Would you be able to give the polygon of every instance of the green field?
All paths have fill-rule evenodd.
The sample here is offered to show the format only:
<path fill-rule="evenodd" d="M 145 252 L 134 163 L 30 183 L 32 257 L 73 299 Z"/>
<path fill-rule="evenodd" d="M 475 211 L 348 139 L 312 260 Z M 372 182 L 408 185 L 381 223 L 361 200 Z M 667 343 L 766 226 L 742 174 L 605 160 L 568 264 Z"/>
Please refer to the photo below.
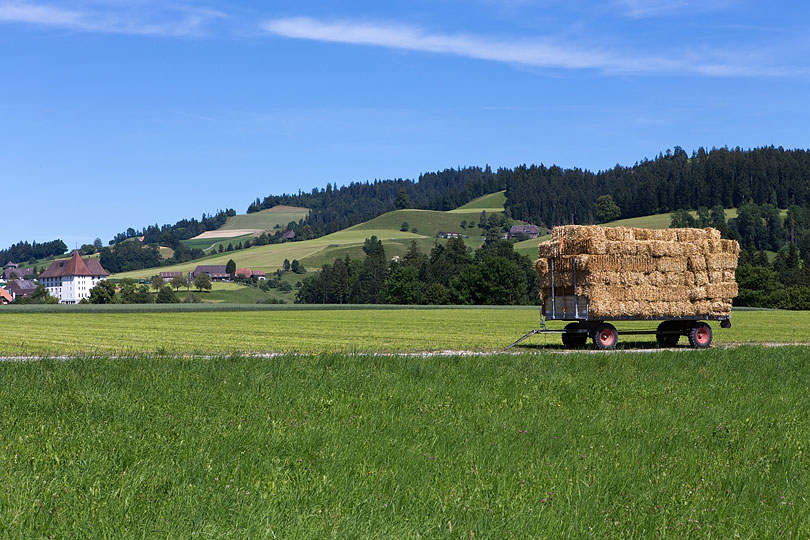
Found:
<path fill-rule="evenodd" d="M 229 230 L 252 229 L 257 231 L 272 230 L 275 228 L 286 227 L 289 222 L 293 221 L 297 222 L 306 217 L 309 213 L 309 209 L 289 206 L 277 206 L 272 208 L 253 213 L 233 216 L 228 218 L 226 222 L 219 230 Z"/>
<path fill-rule="evenodd" d="M 399 231 L 403 222 L 408 222 L 410 230 L 416 228 L 418 234 L 422 236 L 435 237 L 438 232 L 454 232 L 472 235 L 481 236 L 481 230 L 476 228 L 464 229 L 460 225 L 463 220 L 477 225 L 478 215 L 471 216 L 447 212 L 428 210 L 405 209 L 386 213 L 367 222 L 346 229 L 346 231 L 387 230 Z"/>
<path fill-rule="evenodd" d="M 527 332 L 540 326 L 537 308 L 413 309 L 323 309 L 316 306 L 282 306 L 275 310 L 235 312 L 221 311 L 165 312 L 173 306 L 148 306 L 55 306 L 5 313 L 0 309 L 0 355 L 126 354 L 162 352 L 184 354 L 217 354 L 269 352 L 320 353 L 329 351 L 346 352 L 409 352 L 450 350 L 491 351 L 500 350 Z M 809 342 L 810 312 L 760 311 L 740 311 L 733 314 L 733 328 L 727 330 L 712 322 L 716 344 L 756 342 Z M 561 348 L 560 334 L 533 336 L 517 348 L 526 351 L 544 347 Z M 655 348 L 654 336 L 620 336 L 620 346 L 631 348 Z M 620 332 L 624 329 L 655 329 L 655 323 L 617 323 Z M 48 328 L 47 332 L 21 332 L 20 328 Z M 563 322 L 553 322 L 551 328 L 562 328 Z"/>
<path fill-rule="evenodd" d="M 188 289 L 182 288 L 175 293 L 181 300 L 185 299 L 188 295 L 193 294 L 200 298 L 202 302 L 221 303 L 230 303 L 253 304 L 259 301 L 263 302 L 272 296 L 278 296 L 275 291 L 271 293 L 264 292 L 259 288 L 231 282 L 213 282 L 211 291 L 199 291 L 192 286 Z"/>
<path fill-rule="evenodd" d="M 217 238 L 207 238 L 191 239 L 182 241 L 183 244 L 190 248 L 196 248 L 204 251 L 217 250 L 221 244 L 224 250 L 229 244 L 234 246 L 247 240 L 253 240 L 254 236 L 253 234 L 245 234 L 231 237 Z"/>
<path fill-rule="evenodd" d="M 172 248 L 164 246 L 160 246 L 158 249 L 162 258 L 165 259 L 171 258 L 174 254 L 174 250 Z"/>
<path fill-rule="evenodd" d="M 810 384 L 810 348 L 746 348 L 650 354 L 555 354 L 476 357 L 285 356 L 272 358 L 219 357 L 186 359 L 140 356 L 123 359 L 91 358 L 0 363 L 0 480 L 0 530 L 4 538 L 464 538 L 804 538 L 810 530 L 807 389 Z"/>
<path fill-rule="evenodd" d="M 365 257 L 362 243 L 347 243 L 328 246 L 317 252 L 308 256 L 301 261 L 307 269 L 312 271 L 320 269 L 323 264 L 333 262 L 339 258 L 343 258 L 347 255 L 354 259 L 361 259 Z M 429 253 L 432 248 L 437 241 L 444 241 L 426 237 L 414 237 L 410 238 L 387 240 L 382 241 L 386 255 L 390 258 L 403 256 L 407 251 L 414 240 L 417 244 L 418 248 L 425 253 Z"/>
<path fill-rule="evenodd" d="M 501 191 L 477 198 L 458 208 L 449 212 L 454 213 L 476 213 L 480 214 L 482 210 L 491 213 L 503 212 L 506 201 L 505 191 Z"/>

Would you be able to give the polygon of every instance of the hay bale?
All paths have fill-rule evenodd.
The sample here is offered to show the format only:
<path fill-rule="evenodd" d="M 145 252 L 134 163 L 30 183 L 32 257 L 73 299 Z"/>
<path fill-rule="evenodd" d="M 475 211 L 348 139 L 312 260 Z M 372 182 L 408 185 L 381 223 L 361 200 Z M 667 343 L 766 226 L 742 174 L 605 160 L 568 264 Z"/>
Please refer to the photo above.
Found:
<path fill-rule="evenodd" d="M 732 269 L 736 268 L 738 258 L 736 254 L 731 252 L 722 252 L 720 253 L 711 253 L 706 255 L 706 262 L 708 270 L 717 270 Z"/>
<path fill-rule="evenodd" d="M 697 287 L 704 286 L 709 283 L 709 276 L 707 271 L 701 271 L 699 272 L 694 272 L 694 282 Z"/>
<path fill-rule="evenodd" d="M 718 299 L 722 299 L 726 298 L 730 299 L 736 297 L 738 293 L 738 284 L 734 281 L 729 283 L 710 283 L 705 287 L 708 298 Z"/>
<path fill-rule="evenodd" d="M 738 255 L 740 250 L 739 243 L 734 240 L 720 239 L 720 251 L 726 253 L 732 253 Z"/>
<path fill-rule="evenodd" d="M 704 255 L 690 255 L 687 259 L 687 267 L 690 272 L 706 271 L 707 267 L 706 264 L 706 260 Z"/>
<path fill-rule="evenodd" d="M 689 288 L 688 298 L 690 302 L 695 302 L 707 299 L 706 286 L 702 287 L 693 287 Z"/>
<path fill-rule="evenodd" d="M 656 259 L 656 270 L 663 272 L 671 272 L 682 273 L 687 271 L 687 259 L 684 257 L 661 257 Z"/>
<path fill-rule="evenodd" d="M 634 229 L 625 227 L 610 227 L 604 229 L 604 233 L 606 241 L 626 243 L 634 241 Z"/>
<path fill-rule="evenodd" d="M 561 254 L 561 247 L 559 241 L 552 240 L 552 241 L 541 242 L 538 246 L 538 255 L 541 259 L 545 259 L 559 257 Z"/>

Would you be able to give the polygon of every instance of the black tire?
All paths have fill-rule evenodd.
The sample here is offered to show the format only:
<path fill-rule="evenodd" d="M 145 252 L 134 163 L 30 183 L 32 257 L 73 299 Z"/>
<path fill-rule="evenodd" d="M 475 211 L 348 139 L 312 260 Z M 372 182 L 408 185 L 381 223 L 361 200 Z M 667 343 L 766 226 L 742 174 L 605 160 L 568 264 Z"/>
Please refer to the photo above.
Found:
<path fill-rule="evenodd" d="M 586 345 L 587 339 L 587 333 L 568 332 L 572 330 L 577 330 L 581 328 L 580 323 L 570 323 L 565 326 L 566 333 L 565 331 L 562 335 L 562 340 L 564 348 L 582 348 Z"/>
<path fill-rule="evenodd" d="M 680 338 L 680 333 L 677 334 L 669 333 L 677 330 L 676 326 L 669 321 L 663 321 L 658 327 L 656 335 L 656 340 L 660 348 L 671 348 L 676 346 Z"/>
<path fill-rule="evenodd" d="M 706 322 L 697 322 L 689 329 L 688 336 L 690 345 L 694 348 L 708 348 L 710 345 L 713 337 L 711 328 Z"/>
<path fill-rule="evenodd" d="M 619 338 L 618 333 L 615 327 L 608 323 L 600 323 L 593 331 L 591 335 L 593 341 L 596 348 L 602 350 L 611 349 L 615 348 Z"/>

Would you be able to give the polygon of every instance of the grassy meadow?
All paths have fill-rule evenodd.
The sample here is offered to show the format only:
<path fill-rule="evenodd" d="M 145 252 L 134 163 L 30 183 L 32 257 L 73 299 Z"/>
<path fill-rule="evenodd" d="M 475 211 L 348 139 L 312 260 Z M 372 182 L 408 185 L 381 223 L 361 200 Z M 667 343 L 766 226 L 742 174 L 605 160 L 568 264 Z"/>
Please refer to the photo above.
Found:
<path fill-rule="evenodd" d="M 0 313 L 0 356 L 18 356 L 176 353 L 181 354 L 282 353 L 360 352 L 385 353 L 457 350 L 470 351 L 499 351 L 540 324 L 537 308 L 497 308 L 473 307 L 468 309 L 393 307 L 345 309 L 290 305 L 274 306 L 243 306 L 247 311 L 225 311 L 234 308 L 210 309 L 199 305 L 91 306 L 32 306 L 30 310 Z M 733 314 L 733 328 L 723 329 L 713 322 L 714 341 L 717 345 L 736 343 L 809 343 L 810 312 L 762 311 L 740 311 Z M 654 335 L 620 335 L 624 329 L 655 329 L 656 323 L 616 323 L 620 333 L 619 347 L 631 349 L 655 348 Z M 513 350 L 534 351 L 546 348 L 561 348 L 560 334 L 534 335 Z M 48 328 L 47 332 L 22 332 L 26 328 Z M 552 321 L 548 326 L 560 329 L 564 323 Z M 687 340 L 682 337 L 680 344 L 684 348 Z M 188 308 L 195 311 L 176 311 Z"/>
<path fill-rule="evenodd" d="M 477 198 L 458 208 L 450 211 L 452 213 L 469 213 L 473 212 L 478 214 L 482 211 L 489 213 L 503 212 L 506 201 L 505 191 L 500 191 Z"/>
<path fill-rule="evenodd" d="M 241 230 L 252 229 L 258 231 L 271 230 L 282 227 L 286 227 L 289 222 L 293 221 L 297 222 L 306 217 L 309 213 L 309 209 L 297 207 L 280 205 L 275 207 L 248 214 L 243 214 L 229 217 L 219 230 Z"/>
<path fill-rule="evenodd" d="M 409 243 L 411 239 L 422 240 L 424 236 L 397 230 L 385 229 L 342 230 L 316 239 L 262 246 L 255 246 L 247 249 L 211 255 L 185 263 L 162 267 L 159 271 L 191 271 L 198 265 L 224 265 L 232 258 L 238 266 L 272 272 L 282 267 L 284 259 L 292 260 L 297 259 L 307 266 L 308 258 L 329 247 L 345 247 L 362 246 L 366 238 L 375 235 L 383 241 L 384 245 L 403 240 Z M 156 273 L 155 268 L 117 273 L 113 278 L 123 278 L 128 277 L 137 279 L 148 278 Z M 218 242 L 226 245 L 234 240 L 229 238 Z M 208 239 L 204 242 L 214 243 L 215 239 Z"/>
<path fill-rule="evenodd" d="M 650 354 L 556 354 L 455 357 L 349 356 L 334 354 L 256 358 L 233 356 L 185 359 L 151 356 L 108 359 L 104 357 L 0 363 L 0 482 L 0 536 L 7 538 L 492 538 L 804 538 L 810 530 L 808 447 L 810 439 L 807 399 L 810 351 L 807 347 L 748 347 Z"/>
<path fill-rule="evenodd" d="M 183 244 L 190 248 L 196 248 L 204 251 L 217 250 L 221 244 L 224 250 L 230 244 L 235 245 L 248 240 L 252 241 L 255 235 L 251 234 L 243 234 L 238 236 L 219 238 L 196 238 L 182 241 Z"/>
<path fill-rule="evenodd" d="M 429 210 L 406 209 L 389 212 L 361 224 L 350 227 L 345 231 L 388 230 L 399 230 L 403 222 L 407 222 L 410 230 L 416 229 L 418 234 L 422 236 L 434 237 L 440 232 L 454 232 L 480 236 L 482 231 L 476 227 L 469 229 L 469 233 L 461 227 L 461 222 L 466 221 L 477 225 L 480 211 L 472 215 Z"/>

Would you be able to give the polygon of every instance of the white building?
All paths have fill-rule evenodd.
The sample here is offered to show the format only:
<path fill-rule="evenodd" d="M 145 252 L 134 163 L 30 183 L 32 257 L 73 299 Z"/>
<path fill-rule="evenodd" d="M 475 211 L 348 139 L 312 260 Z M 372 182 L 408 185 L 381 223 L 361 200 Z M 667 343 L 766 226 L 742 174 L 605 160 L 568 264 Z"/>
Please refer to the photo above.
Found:
<path fill-rule="evenodd" d="M 60 260 L 55 261 L 36 279 L 47 288 L 49 293 L 56 298 L 63 304 L 75 304 L 90 296 L 90 290 L 100 281 L 109 275 L 102 267 L 99 260 L 94 258 L 82 259 L 76 250 L 70 259 Z"/>

